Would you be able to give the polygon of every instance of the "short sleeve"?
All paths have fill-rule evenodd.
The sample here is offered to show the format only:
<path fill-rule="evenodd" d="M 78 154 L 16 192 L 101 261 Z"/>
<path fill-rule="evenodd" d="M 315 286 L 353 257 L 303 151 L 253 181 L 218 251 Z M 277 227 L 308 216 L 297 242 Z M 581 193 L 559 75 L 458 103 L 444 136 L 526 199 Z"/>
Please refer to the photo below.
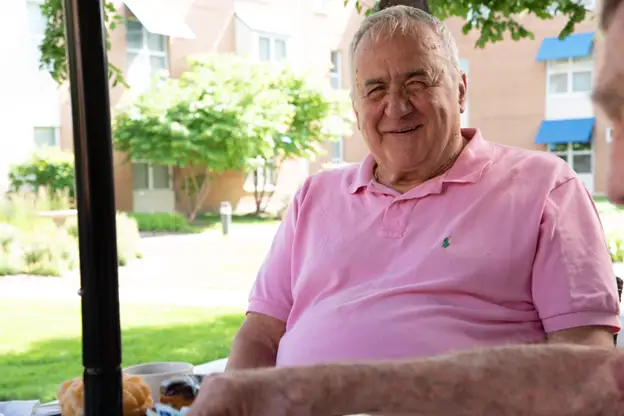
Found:
<path fill-rule="evenodd" d="M 615 276 L 605 237 L 596 208 L 591 197 L 579 179 L 575 177 L 559 185 L 551 191 L 546 202 L 540 227 L 540 233 L 537 251 L 533 266 L 532 289 L 534 303 L 547 333 L 583 326 L 607 326 L 615 332 L 620 330 L 619 305 Z"/>
<path fill-rule="evenodd" d="M 270 316 L 286 323 L 293 304 L 291 284 L 292 278 L 292 248 L 298 213 L 301 191 L 299 191 L 287 210 L 283 220 L 279 227 L 265 260 L 258 273 L 250 294 L 247 312 L 255 312 Z"/>

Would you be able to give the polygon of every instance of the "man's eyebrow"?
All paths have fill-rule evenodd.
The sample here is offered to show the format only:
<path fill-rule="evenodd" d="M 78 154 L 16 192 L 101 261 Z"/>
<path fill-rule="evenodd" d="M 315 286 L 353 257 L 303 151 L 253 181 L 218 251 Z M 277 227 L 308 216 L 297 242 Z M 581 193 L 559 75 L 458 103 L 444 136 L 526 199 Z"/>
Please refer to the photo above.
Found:
<path fill-rule="evenodd" d="M 404 74 L 403 78 L 406 79 L 410 79 L 410 78 L 426 76 L 428 72 L 424 69 L 419 69 L 417 70 L 411 71 Z M 370 86 L 382 84 L 386 82 L 387 81 L 383 78 L 373 78 L 369 79 L 364 82 L 364 86 Z"/>

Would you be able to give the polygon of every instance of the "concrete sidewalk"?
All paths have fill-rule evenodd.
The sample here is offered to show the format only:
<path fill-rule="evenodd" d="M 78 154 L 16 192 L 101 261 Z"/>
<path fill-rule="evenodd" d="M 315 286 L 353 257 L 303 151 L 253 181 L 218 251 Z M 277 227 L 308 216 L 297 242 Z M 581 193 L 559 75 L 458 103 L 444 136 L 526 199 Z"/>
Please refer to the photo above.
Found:
<path fill-rule="evenodd" d="M 130 284 L 122 284 L 120 286 L 120 301 L 130 303 L 207 307 L 245 308 L 247 304 L 248 291 L 215 290 L 179 287 L 181 288 Z M 80 287 L 78 279 L 25 276 L 9 276 L 0 279 L 0 299 L 51 300 L 78 300 L 78 292 Z"/>

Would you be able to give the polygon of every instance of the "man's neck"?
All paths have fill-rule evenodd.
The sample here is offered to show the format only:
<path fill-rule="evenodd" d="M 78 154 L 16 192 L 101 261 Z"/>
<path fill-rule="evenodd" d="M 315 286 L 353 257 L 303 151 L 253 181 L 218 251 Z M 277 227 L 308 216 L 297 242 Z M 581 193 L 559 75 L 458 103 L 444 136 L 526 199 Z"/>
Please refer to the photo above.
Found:
<path fill-rule="evenodd" d="M 453 140 L 454 145 L 444 152 L 438 163 L 431 167 L 420 172 L 400 173 L 395 173 L 389 172 L 378 165 L 374 166 L 373 175 L 376 181 L 390 188 L 402 193 L 405 193 L 427 181 L 443 174 L 449 170 L 454 164 L 468 142 L 465 138 L 460 137 L 460 140 Z"/>

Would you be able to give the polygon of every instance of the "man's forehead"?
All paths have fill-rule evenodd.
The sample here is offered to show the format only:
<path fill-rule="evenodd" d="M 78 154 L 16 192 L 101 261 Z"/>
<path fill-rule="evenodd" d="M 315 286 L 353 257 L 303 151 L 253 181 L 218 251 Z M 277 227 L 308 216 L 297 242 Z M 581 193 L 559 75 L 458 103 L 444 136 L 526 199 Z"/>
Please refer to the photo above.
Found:
<path fill-rule="evenodd" d="M 383 26 L 371 28 L 364 36 L 355 52 L 356 61 L 358 56 L 372 54 L 376 55 L 399 51 L 407 55 L 424 53 L 428 51 L 434 51 L 441 48 L 439 37 L 434 33 L 432 29 L 423 24 L 414 24 L 407 29 L 403 29 Z"/>

